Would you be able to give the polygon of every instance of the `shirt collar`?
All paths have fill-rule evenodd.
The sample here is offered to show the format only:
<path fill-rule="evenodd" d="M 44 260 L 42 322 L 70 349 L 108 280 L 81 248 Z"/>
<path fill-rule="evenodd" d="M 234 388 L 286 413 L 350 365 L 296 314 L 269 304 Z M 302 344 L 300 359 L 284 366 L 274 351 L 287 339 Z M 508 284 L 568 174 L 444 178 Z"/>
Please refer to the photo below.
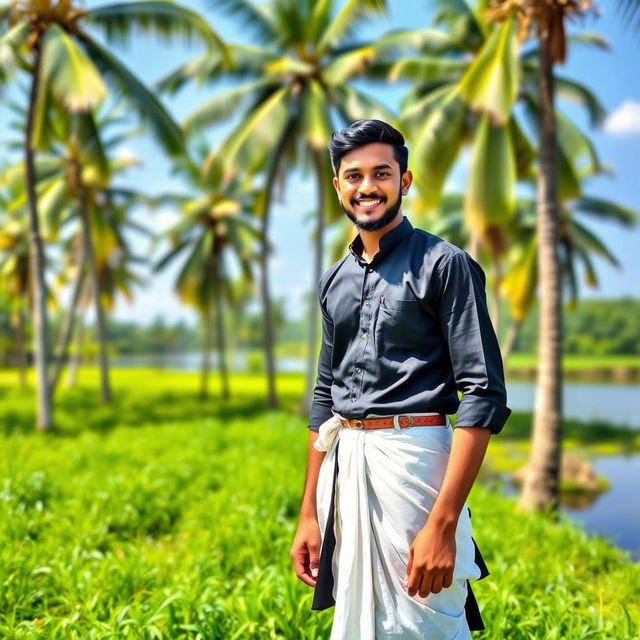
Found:
<path fill-rule="evenodd" d="M 372 261 L 377 261 L 385 254 L 389 252 L 397 246 L 409 236 L 413 232 L 413 227 L 405 215 L 402 222 L 379 239 L 379 251 L 374 257 Z M 349 246 L 350 253 L 362 262 L 363 242 L 359 233 Z"/>

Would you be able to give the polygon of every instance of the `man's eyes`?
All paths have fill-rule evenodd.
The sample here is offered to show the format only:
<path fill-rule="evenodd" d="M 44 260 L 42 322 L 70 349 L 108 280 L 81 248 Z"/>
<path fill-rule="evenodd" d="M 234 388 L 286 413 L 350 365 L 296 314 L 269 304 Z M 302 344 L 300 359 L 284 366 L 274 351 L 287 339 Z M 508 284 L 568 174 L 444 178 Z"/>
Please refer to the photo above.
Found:
<path fill-rule="evenodd" d="M 356 180 L 361 178 L 361 174 L 357 174 L 353 173 L 355 174 L 349 174 L 345 176 L 345 180 L 351 181 Z M 376 177 L 387 177 L 391 176 L 391 173 L 387 171 L 378 171 L 380 172 L 376 172 Z"/>

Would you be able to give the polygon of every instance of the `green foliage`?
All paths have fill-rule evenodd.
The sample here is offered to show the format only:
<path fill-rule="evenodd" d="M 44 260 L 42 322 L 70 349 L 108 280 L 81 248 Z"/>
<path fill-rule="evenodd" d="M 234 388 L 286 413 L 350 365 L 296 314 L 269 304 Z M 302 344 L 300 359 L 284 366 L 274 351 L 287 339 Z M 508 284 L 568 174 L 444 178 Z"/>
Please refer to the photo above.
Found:
<path fill-rule="evenodd" d="M 564 353 L 589 356 L 622 355 L 640 355 L 640 324 L 637 319 L 640 315 L 640 299 L 622 298 L 618 299 L 598 299 L 584 300 L 574 308 L 566 308 L 564 318 Z M 523 327 L 518 346 L 518 352 L 535 352 L 536 336 L 535 314 L 531 314 Z"/>
<path fill-rule="evenodd" d="M 317 639 L 327 637 L 332 614 L 310 612 L 311 591 L 294 577 L 287 555 L 295 528 L 305 466 L 306 422 L 292 411 L 266 412 L 255 398 L 262 397 L 264 381 L 251 375 L 233 377 L 235 405 L 225 405 L 216 400 L 198 403 L 196 375 L 118 371 L 115 406 L 99 408 L 94 402 L 97 371 L 83 371 L 83 387 L 61 393 L 57 420 L 64 427 L 56 437 L 31 433 L 31 397 L 11 386 L 9 374 L 0 373 L 0 392 L 4 400 L 0 413 L 5 435 L 0 436 L 0 565 L 3 569 L 0 596 L 0 637 L 64 639 L 151 638 L 178 639 Z M 638 635 L 640 567 L 604 541 L 588 537 L 569 523 L 553 524 L 541 515 L 516 515 L 514 503 L 476 486 L 470 500 L 475 536 L 492 574 L 474 587 L 488 629 L 476 638 L 630 640 Z M 302 390 L 302 378 L 283 376 L 279 383 L 285 403 L 294 404 Z M 24 422 L 24 430 L 7 428 Z"/>

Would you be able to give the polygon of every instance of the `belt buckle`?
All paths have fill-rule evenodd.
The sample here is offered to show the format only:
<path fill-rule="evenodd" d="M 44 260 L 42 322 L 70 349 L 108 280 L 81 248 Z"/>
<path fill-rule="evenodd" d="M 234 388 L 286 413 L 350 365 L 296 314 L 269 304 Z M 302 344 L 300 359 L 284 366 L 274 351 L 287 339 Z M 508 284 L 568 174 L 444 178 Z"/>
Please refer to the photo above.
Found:
<path fill-rule="evenodd" d="M 414 420 L 413 416 L 401 415 L 399 416 L 398 417 L 398 424 L 400 428 L 406 428 L 413 427 L 414 425 Z M 401 423 L 404 418 L 407 422 L 408 423 L 404 424 Z"/>
<path fill-rule="evenodd" d="M 349 428 L 354 429 L 364 429 L 364 424 L 362 420 L 357 419 L 353 419 L 348 421 L 348 424 Z"/>

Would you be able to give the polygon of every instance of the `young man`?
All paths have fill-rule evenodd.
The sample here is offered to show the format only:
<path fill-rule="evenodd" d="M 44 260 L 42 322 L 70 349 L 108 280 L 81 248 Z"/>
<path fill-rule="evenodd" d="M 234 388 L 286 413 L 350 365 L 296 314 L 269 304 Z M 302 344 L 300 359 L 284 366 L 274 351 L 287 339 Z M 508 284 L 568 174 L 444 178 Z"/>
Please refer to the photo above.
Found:
<path fill-rule="evenodd" d="M 335 606 L 331 640 L 370 640 L 416 638 L 431 640 L 462 640 L 470 638 L 470 629 L 484 628 L 469 582 L 489 574 L 472 537 L 470 512 L 465 502 L 483 460 L 490 434 L 500 432 L 508 416 L 500 350 L 486 308 L 483 271 L 464 251 L 425 231 L 414 229 L 402 213 L 401 204 L 413 180 L 407 168 L 408 153 L 402 134 L 384 122 L 366 119 L 332 135 L 329 148 L 335 173 L 333 182 L 341 205 L 359 231 L 346 256 L 324 274 L 318 287 L 323 320 L 323 338 L 310 421 L 308 464 L 299 524 L 290 553 L 298 578 L 315 589 L 313 609 Z M 457 413 L 455 430 L 450 427 L 446 415 Z"/>

